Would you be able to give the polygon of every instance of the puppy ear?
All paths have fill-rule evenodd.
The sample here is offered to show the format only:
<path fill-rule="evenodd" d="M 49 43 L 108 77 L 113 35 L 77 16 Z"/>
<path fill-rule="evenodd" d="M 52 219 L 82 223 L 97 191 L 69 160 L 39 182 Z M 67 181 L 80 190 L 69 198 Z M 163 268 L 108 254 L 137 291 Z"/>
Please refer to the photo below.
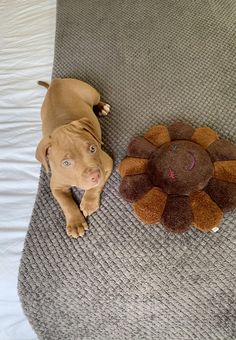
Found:
<path fill-rule="evenodd" d="M 96 139 L 98 143 L 103 144 L 103 143 L 99 137 L 96 133 L 96 132 L 93 125 L 92 124 L 89 119 L 85 118 L 81 118 L 81 119 L 77 121 L 73 121 L 71 124 L 75 125 L 80 128 L 88 132 Z"/>
<path fill-rule="evenodd" d="M 47 174 L 49 170 L 49 168 L 48 170 L 47 157 L 46 158 L 48 149 L 51 145 L 51 136 L 47 136 L 49 137 L 44 137 L 40 142 L 37 147 L 35 155 L 36 159 L 43 165 L 46 170 Z"/>

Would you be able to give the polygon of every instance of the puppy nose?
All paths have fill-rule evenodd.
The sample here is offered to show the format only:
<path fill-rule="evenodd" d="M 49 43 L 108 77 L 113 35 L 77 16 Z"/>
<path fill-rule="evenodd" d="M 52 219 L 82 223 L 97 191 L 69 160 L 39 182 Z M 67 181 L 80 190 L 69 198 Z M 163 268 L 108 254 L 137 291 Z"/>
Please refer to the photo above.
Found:
<path fill-rule="evenodd" d="M 99 172 L 97 172 L 91 175 L 90 176 L 91 181 L 93 182 L 97 182 L 100 176 Z"/>
<path fill-rule="evenodd" d="M 98 181 L 100 177 L 100 170 L 96 169 L 98 170 L 90 170 L 88 174 L 88 177 L 90 181 L 95 183 L 98 182 Z"/>

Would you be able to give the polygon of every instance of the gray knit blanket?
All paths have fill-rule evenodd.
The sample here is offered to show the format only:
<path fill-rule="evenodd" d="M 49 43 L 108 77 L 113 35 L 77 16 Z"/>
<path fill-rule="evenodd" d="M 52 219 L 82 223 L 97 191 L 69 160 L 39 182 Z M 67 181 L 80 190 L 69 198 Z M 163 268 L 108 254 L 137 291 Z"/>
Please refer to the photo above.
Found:
<path fill-rule="evenodd" d="M 236 340 L 236 306 L 235 302 L 236 262 L 236 213 L 227 213 L 218 233 L 202 233 L 195 228 L 183 235 L 170 235 L 159 225 L 144 225 L 135 217 L 129 204 L 122 200 L 118 193 L 119 179 L 117 166 L 125 154 L 128 143 L 134 136 L 143 134 L 150 125 L 158 123 L 168 124 L 181 120 L 191 123 L 195 127 L 204 125 L 217 130 L 221 137 L 236 141 L 236 1 L 229 0 L 59 0 L 57 10 L 57 26 L 53 77 L 74 77 L 88 82 L 100 91 L 104 100 L 111 104 L 112 110 L 108 117 L 101 119 L 104 147 L 113 157 L 115 162 L 114 171 L 103 192 L 100 210 L 88 219 L 90 228 L 85 237 L 75 240 L 66 236 L 64 215 L 49 190 L 49 177 L 41 171 L 37 196 L 25 242 L 19 273 L 18 289 L 23 309 L 40 340 L 123 340 L 127 339 L 142 340 Z M 79 201 L 81 197 L 80 190 L 74 190 L 75 198 Z"/>

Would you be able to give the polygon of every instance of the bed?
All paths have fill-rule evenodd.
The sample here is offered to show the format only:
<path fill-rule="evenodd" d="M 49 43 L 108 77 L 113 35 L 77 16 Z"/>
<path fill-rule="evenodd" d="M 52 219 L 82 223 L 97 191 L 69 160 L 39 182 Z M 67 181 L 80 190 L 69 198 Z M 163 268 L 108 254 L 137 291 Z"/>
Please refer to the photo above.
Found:
<path fill-rule="evenodd" d="M 34 158 L 34 150 L 41 135 L 40 128 L 41 124 L 39 110 L 46 89 L 37 86 L 37 80 L 49 80 L 51 76 L 52 63 L 53 59 L 55 22 L 55 12 L 56 4 L 55 0 L 43 0 L 39 2 L 35 0 L 13 0 L 9 1 L 3 0 L 0 4 L 0 20 L 1 32 L 0 41 L 1 45 L 0 60 L 1 69 L 0 78 L 1 97 L 0 102 L 0 142 L 1 148 L 0 165 L 0 205 L 1 209 L 0 230 L 0 340 L 33 340 L 37 338 L 22 311 L 17 293 L 17 277 L 21 253 L 36 193 L 40 166 Z"/>
<path fill-rule="evenodd" d="M 34 151 L 40 136 L 39 108 L 46 90 L 35 85 L 38 79 L 47 80 L 51 76 L 56 4 L 52 1 L 2 1 L 0 7 L 3 36 L 1 58 L 1 150 L 1 222 L 0 249 L 1 253 L 0 314 L 0 340 L 23 340 L 36 339 L 21 309 L 16 290 L 19 260 L 24 243 L 18 279 L 18 292 L 25 312 L 39 339 L 56 340 L 108 340 L 129 339 L 198 340 L 235 339 L 235 242 L 236 238 L 235 213 L 226 215 L 219 232 L 203 234 L 194 229 L 183 235 L 168 234 L 158 225 L 143 226 L 133 214 L 130 206 L 121 199 L 118 190 L 119 183 L 118 164 L 125 155 L 128 142 L 136 134 L 142 134 L 153 123 L 169 124 L 177 120 L 188 120 L 194 127 L 206 125 L 220 133 L 221 137 L 235 142 L 236 129 L 235 112 L 235 18 L 236 8 L 233 0 L 196 1 L 116 0 L 57 0 L 57 22 L 53 77 L 74 77 L 87 81 L 101 91 L 103 99 L 111 104 L 111 115 L 102 121 L 104 148 L 113 154 L 115 162 L 114 170 L 103 192 L 101 208 L 88 219 L 90 228 L 85 237 L 78 240 L 67 238 L 63 214 L 52 197 L 49 185 L 49 178 L 42 169 L 39 181 L 39 187 L 29 227 L 26 233 L 37 189 L 39 166 L 34 160 Z M 75 190 L 75 199 L 81 194 Z"/>

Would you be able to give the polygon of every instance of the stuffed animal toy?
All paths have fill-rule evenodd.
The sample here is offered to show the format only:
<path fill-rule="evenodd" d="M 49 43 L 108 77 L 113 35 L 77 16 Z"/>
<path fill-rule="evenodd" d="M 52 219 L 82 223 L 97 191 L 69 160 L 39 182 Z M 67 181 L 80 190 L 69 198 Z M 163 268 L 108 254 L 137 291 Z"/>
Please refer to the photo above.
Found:
<path fill-rule="evenodd" d="M 178 233 L 185 232 L 193 226 L 204 232 L 217 231 L 222 220 L 224 212 L 232 210 L 236 207 L 236 145 L 226 140 L 221 140 L 215 131 L 207 127 L 194 128 L 186 123 L 176 123 L 167 127 L 163 125 L 154 125 L 141 137 L 137 137 L 129 144 L 126 158 L 122 160 L 119 169 L 122 180 L 120 186 L 120 193 L 123 198 L 132 204 L 134 211 L 141 221 L 148 224 L 162 223 L 168 231 Z"/>

